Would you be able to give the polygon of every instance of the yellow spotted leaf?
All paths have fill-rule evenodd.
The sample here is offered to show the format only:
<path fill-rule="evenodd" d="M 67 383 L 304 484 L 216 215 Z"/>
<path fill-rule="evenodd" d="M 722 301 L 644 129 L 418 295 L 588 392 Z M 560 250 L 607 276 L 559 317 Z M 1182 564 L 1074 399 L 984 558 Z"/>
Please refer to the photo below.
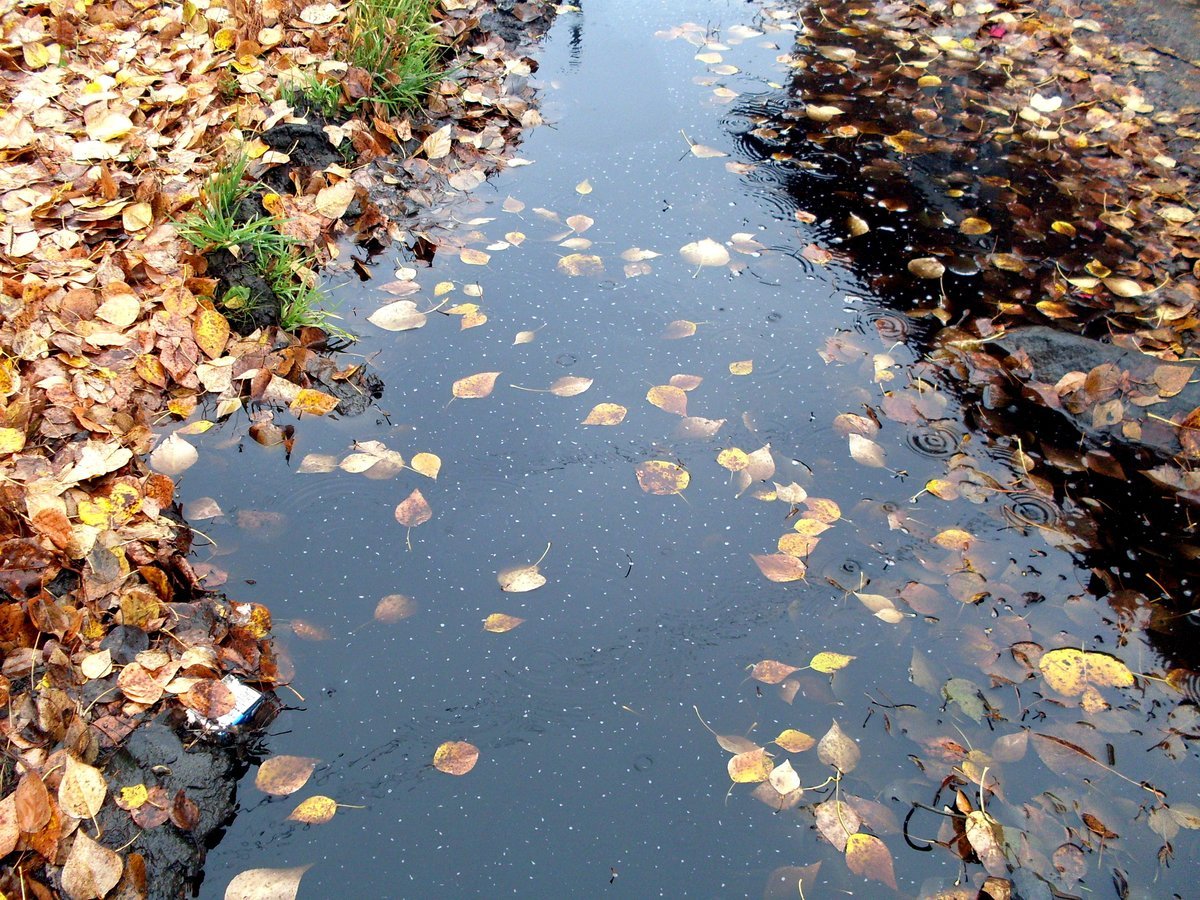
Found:
<path fill-rule="evenodd" d="M 680 466 L 669 462 L 657 460 L 649 460 L 638 464 L 636 468 L 637 479 L 643 491 L 651 494 L 662 495 L 678 494 L 687 487 L 690 481 L 690 474 Z"/>
<path fill-rule="evenodd" d="M 337 407 L 339 402 L 336 397 L 318 390 L 307 388 L 301 388 L 291 402 L 289 408 L 294 415 L 324 415 L 332 411 Z"/>
<path fill-rule="evenodd" d="M 739 448 L 734 447 L 723 450 L 718 454 L 717 459 L 718 464 L 732 472 L 737 472 L 746 469 L 750 463 L 749 456 Z"/>
<path fill-rule="evenodd" d="M 800 667 L 790 665 L 774 660 L 764 660 L 755 664 L 751 671 L 751 677 L 766 684 L 777 684 L 781 682 L 794 672 L 798 671 Z"/>
<path fill-rule="evenodd" d="M 679 388 L 671 385 L 658 385 L 649 389 L 646 398 L 651 404 L 665 411 L 681 416 L 687 416 L 687 394 Z"/>
<path fill-rule="evenodd" d="M 624 419 L 627 413 L 627 408 L 616 403 L 600 403 L 595 406 L 583 421 L 583 425 L 593 425 L 614 426 L 620 424 Z"/>
<path fill-rule="evenodd" d="M 752 374 L 753 370 L 753 360 L 745 360 L 729 363 L 729 370 L 732 375 L 739 376 L 744 376 Z"/>
<path fill-rule="evenodd" d="M 793 729 L 786 729 L 775 739 L 775 743 L 786 751 L 796 753 L 805 751 L 815 746 L 816 740 L 806 733 Z"/>
<path fill-rule="evenodd" d="M 322 824 L 332 819 L 336 812 L 337 804 L 333 799 L 326 796 L 318 795 L 306 799 L 299 804 L 287 818 L 293 821 L 297 821 L 308 824 Z"/>
<path fill-rule="evenodd" d="M 1128 687 L 1136 683 L 1133 674 L 1121 660 L 1107 654 L 1091 651 L 1083 651 L 1071 648 L 1062 648 L 1045 653 L 1039 662 L 1039 667 L 1047 683 L 1058 692 L 1070 696 L 1082 695 L 1089 685 L 1116 687 Z"/>
<path fill-rule="evenodd" d="M 834 652 L 824 651 L 815 655 L 810 662 L 810 668 L 823 673 L 830 674 L 843 668 L 857 657 Z"/>
<path fill-rule="evenodd" d="M 201 309 L 197 314 L 193 327 L 193 335 L 197 344 L 210 359 L 216 359 L 223 353 L 230 334 L 230 327 L 226 318 L 219 312 L 209 309 Z"/>
<path fill-rule="evenodd" d="M 438 770 L 448 774 L 459 776 L 467 774 L 476 765 L 479 755 L 479 749 L 468 742 L 460 741 L 452 741 L 441 744 L 434 753 L 433 764 Z"/>
<path fill-rule="evenodd" d="M 492 613 L 484 621 L 484 630 L 494 633 L 504 633 L 512 630 L 524 623 L 525 619 L 501 613 Z"/>
<path fill-rule="evenodd" d="M 736 783 L 756 783 L 765 781 L 769 778 L 774 766 L 773 761 L 764 748 L 759 747 L 753 750 L 736 754 L 728 760 L 727 769 L 731 780 Z"/>

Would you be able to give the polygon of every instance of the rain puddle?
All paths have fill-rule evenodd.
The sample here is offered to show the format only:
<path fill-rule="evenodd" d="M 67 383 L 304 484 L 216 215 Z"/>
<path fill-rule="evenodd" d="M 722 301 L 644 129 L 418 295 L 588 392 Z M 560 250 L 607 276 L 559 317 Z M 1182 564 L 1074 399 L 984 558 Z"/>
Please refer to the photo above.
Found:
<path fill-rule="evenodd" d="M 427 232 L 438 249 L 427 266 L 406 252 L 371 263 L 372 282 L 338 285 L 346 327 L 363 336 L 344 360 L 371 363 L 384 393 L 362 416 L 301 420 L 291 457 L 250 440 L 244 416 L 197 439 L 201 457 L 180 485 L 186 505 L 222 514 L 193 521 L 206 538 L 195 557 L 235 598 L 269 604 L 296 693 L 266 739 L 268 752 L 320 759 L 305 789 L 279 800 L 243 783 L 240 813 L 209 858 L 202 896 L 217 897 L 242 868 L 309 865 L 300 896 L 428 896 L 799 896 L 837 891 L 928 895 L 1003 875 L 1026 897 L 1132 890 L 1134 896 L 1186 895 L 1187 865 L 1159 866 L 1160 846 L 1186 860 L 1196 852 L 1196 779 L 1184 769 L 1196 715 L 1175 690 L 1148 677 L 1176 666 L 1181 638 L 1144 631 L 1154 607 L 1130 585 L 1144 586 L 1152 540 L 1118 511 L 1122 496 L 1080 472 L 1065 490 L 1034 476 L 1018 422 L 964 402 L 926 359 L 938 321 L 904 313 L 939 303 L 939 282 L 887 281 L 914 253 L 929 195 L 899 184 L 885 197 L 854 161 L 785 138 L 795 18 L 781 6 L 593 0 L 560 14 L 537 57 L 542 126 L 528 133 L 514 166 L 448 208 L 456 224 Z M 387 333 L 366 319 L 394 299 L 380 288 L 416 266 L 421 310 L 444 304 L 421 329 Z M 480 761 L 462 778 L 433 769 L 434 751 L 446 741 L 470 741 Z M 286 820 L 298 801 L 319 793 L 349 806 L 320 826 Z M 529 592 L 502 592 L 498 572 L 535 563 L 547 583 Z M 850 213 L 873 225 L 866 249 L 845 250 Z M 388 464 L 383 447 L 411 462 L 419 452 L 426 474 Z M 484 630 L 493 613 L 524 620 L 509 631 Z"/>

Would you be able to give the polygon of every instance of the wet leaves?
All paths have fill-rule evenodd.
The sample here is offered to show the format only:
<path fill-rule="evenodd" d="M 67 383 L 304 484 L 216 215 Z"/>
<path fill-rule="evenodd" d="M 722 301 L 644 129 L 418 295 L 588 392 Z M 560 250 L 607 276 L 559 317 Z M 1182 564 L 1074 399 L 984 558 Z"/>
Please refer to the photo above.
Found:
<path fill-rule="evenodd" d="M 806 579 L 807 566 L 799 559 L 793 556 L 781 553 L 774 554 L 751 554 L 751 558 L 765 577 L 773 582 L 784 583 Z"/>
<path fill-rule="evenodd" d="M 76 832 L 75 838 L 62 871 L 63 889 L 70 900 L 99 900 L 115 888 L 124 870 L 124 864 L 120 856 L 112 850 L 97 843 L 82 829 Z"/>
<path fill-rule="evenodd" d="M 453 383 L 452 390 L 453 397 L 464 398 L 478 399 L 487 397 L 492 393 L 497 379 L 501 372 L 481 372 L 458 380 Z"/>
<path fill-rule="evenodd" d="M 1088 686 L 1130 687 L 1135 683 L 1133 675 L 1125 664 L 1115 657 L 1103 653 L 1065 648 L 1044 653 L 1039 663 L 1039 667 L 1048 685 L 1060 693 L 1070 696 L 1082 695 Z"/>
<path fill-rule="evenodd" d="M 420 606 L 414 599 L 402 594 L 391 594 L 383 597 L 377 602 L 373 615 L 374 620 L 384 624 L 393 624 L 408 618 L 419 612 Z"/>
<path fill-rule="evenodd" d="M 255 778 L 255 784 L 258 789 L 266 793 L 278 796 L 287 796 L 301 789 L 308 781 L 320 760 L 315 758 L 285 755 L 270 757 L 261 763 Z"/>
<path fill-rule="evenodd" d="M 660 460 L 648 460 L 640 463 L 634 468 L 640 488 L 647 493 L 658 495 L 681 494 L 690 482 L 690 473 L 680 465 Z"/>
<path fill-rule="evenodd" d="M 525 622 L 523 618 L 516 617 L 501 613 L 492 613 L 484 621 L 483 630 L 494 633 L 504 633 L 512 630 Z"/>
<path fill-rule="evenodd" d="M 774 767 L 773 760 L 764 748 L 759 747 L 749 751 L 738 753 L 729 759 L 727 768 L 730 779 L 735 783 L 756 783 L 766 781 L 771 774 Z"/>
<path fill-rule="evenodd" d="M 419 489 L 414 489 L 407 498 L 397 505 L 394 514 L 396 519 L 400 524 L 410 528 L 416 527 L 432 519 L 432 510 Z"/>
<path fill-rule="evenodd" d="M 842 731 L 835 719 L 831 727 L 817 743 L 817 753 L 820 760 L 828 765 L 834 766 L 841 773 L 848 774 L 856 768 L 861 756 L 861 752 L 857 744 Z"/>
<path fill-rule="evenodd" d="M 667 412 L 686 417 L 688 400 L 686 392 L 672 385 L 658 385 L 649 389 L 646 398 L 651 404 Z"/>
<path fill-rule="evenodd" d="M 335 815 L 338 805 L 333 799 L 322 795 L 318 795 L 308 798 L 301 802 L 288 816 L 288 820 L 296 821 L 307 824 L 322 824 L 331 820 Z"/>
<path fill-rule="evenodd" d="M 531 564 L 515 566 L 504 569 L 498 573 L 497 578 L 502 591 L 513 593 L 519 593 L 531 591 L 543 586 L 546 582 L 546 578 L 540 573 L 539 565 L 551 548 L 548 543 L 546 549 L 537 562 Z"/>
<path fill-rule="evenodd" d="M 465 775 L 473 769 L 479 759 L 479 749 L 470 743 L 462 741 L 452 741 L 441 744 L 437 749 L 433 758 L 434 767 L 447 774 L 458 776 Z"/>
<path fill-rule="evenodd" d="M 847 864 L 851 871 L 863 876 L 886 884 L 893 889 L 897 889 L 892 858 L 885 844 L 877 837 L 860 832 L 852 835 L 846 840 L 845 855 Z"/>
<path fill-rule="evenodd" d="M 598 403 L 589 413 L 581 424 L 588 425 L 614 426 L 623 423 L 628 411 L 626 407 L 615 403 Z"/>
<path fill-rule="evenodd" d="M 929 256 L 910 260 L 907 266 L 908 270 L 919 278 L 926 279 L 939 279 L 945 274 L 945 265 L 937 259 Z"/>
<path fill-rule="evenodd" d="M 727 249 L 721 244 L 709 238 L 705 238 L 699 241 L 688 243 L 679 250 L 680 254 L 686 262 L 699 268 L 706 267 L 718 267 L 726 265 L 730 262 L 730 255 Z"/>
<path fill-rule="evenodd" d="M 298 893 L 301 880 L 312 864 L 288 868 L 257 868 L 244 871 L 235 876 L 226 888 L 224 900 L 294 900 Z"/>

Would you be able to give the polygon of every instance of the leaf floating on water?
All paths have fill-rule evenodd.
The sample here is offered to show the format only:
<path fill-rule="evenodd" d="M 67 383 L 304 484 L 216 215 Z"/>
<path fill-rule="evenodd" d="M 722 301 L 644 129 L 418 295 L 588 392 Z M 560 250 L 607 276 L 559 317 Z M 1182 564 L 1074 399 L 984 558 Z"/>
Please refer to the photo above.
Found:
<path fill-rule="evenodd" d="M 703 382 L 703 378 L 700 376 L 678 373 L 670 378 L 668 382 L 671 386 L 676 387 L 686 392 L 690 392 L 696 388 Z"/>
<path fill-rule="evenodd" d="M 829 651 L 824 651 L 815 655 L 810 662 L 809 667 L 817 671 L 828 674 L 838 671 L 846 666 L 857 657 Z"/>
<path fill-rule="evenodd" d="M 594 190 L 589 180 L 585 180 L 576 185 L 575 189 L 578 194 L 586 196 Z"/>
<path fill-rule="evenodd" d="M 794 672 L 799 671 L 800 667 L 790 665 L 774 660 L 764 660 L 755 664 L 751 671 L 751 677 L 766 684 L 777 684 L 783 681 Z"/>
<path fill-rule="evenodd" d="M 855 461 L 871 467 L 886 468 L 886 463 L 883 448 L 875 442 L 857 433 L 849 433 L 848 438 L 850 454 Z"/>
<path fill-rule="evenodd" d="M 728 368 L 731 374 L 737 376 L 744 376 L 752 374 L 753 370 L 753 360 L 744 360 L 730 363 Z"/>
<path fill-rule="evenodd" d="M 959 228 L 960 232 L 967 235 L 983 235 L 988 233 L 992 230 L 992 226 L 986 221 L 982 219 L 974 217 L 968 217 L 961 222 Z"/>
<path fill-rule="evenodd" d="M 331 395 L 318 390 L 303 388 L 298 392 L 289 405 L 289 412 L 298 417 L 302 415 L 325 415 L 331 412 L 338 406 L 339 400 Z"/>
<path fill-rule="evenodd" d="M 819 122 L 828 122 L 840 115 L 844 114 L 844 111 L 838 107 L 830 105 L 822 105 L 808 104 L 805 109 L 805 115 L 812 120 Z"/>
<path fill-rule="evenodd" d="M 706 439 L 715 436 L 728 420 L 722 419 L 711 419 L 689 416 L 682 419 L 675 432 L 678 437 L 690 439 Z"/>
<path fill-rule="evenodd" d="M 736 783 L 758 783 L 768 779 L 774 767 L 773 761 L 764 748 L 759 747 L 752 750 L 737 754 L 730 759 L 727 764 L 728 773 L 732 781 Z"/>
<path fill-rule="evenodd" d="M 151 467 L 157 472 L 166 475 L 172 476 L 180 474 L 188 469 L 198 461 L 198 453 L 194 446 L 181 438 L 173 432 L 151 453 L 149 459 Z"/>
<path fill-rule="evenodd" d="M 966 838 L 989 874 L 998 877 L 1005 877 L 1007 873 L 1007 860 L 1003 850 L 1005 842 L 1002 826 L 994 817 L 982 810 L 976 810 L 967 814 L 965 826 Z"/>
<path fill-rule="evenodd" d="M 727 153 L 719 150 L 710 146 L 699 144 L 691 144 L 690 149 L 691 153 L 698 158 L 705 159 L 727 157 Z"/>
<path fill-rule="evenodd" d="M 717 457 L 718 464 L 732 472 L 738 472 L 747 468 L 750 464 L 750 458 L 745 452 L 738 448 L 732 447 L 721 451 Z"/>
<path fill-rule="evenodd" d="M 488 397 L 492 392 L 500 372 L 481 372 L 455 381 L 452 387 L 453 396 L 457 398 L 469 398 L 476 399 Z"/>
<path fill-rule="evenodd" d="M 830 729 L 819 741 L 817 747 L 818 757 L 823 763 L 833 766 L 844 774 L 848 774 L 855 769 L 861 756 L 861 752 L 857 744 L 842 731 L 835 719 Z"/>
<path fill-rule="evenodd" d="M 687 320 L 674 320 L 668 324 L 662 333 L 662 338 L 672 340 L 685 338 L 694 335 L 697 329 L 697 323 Z"/>
<path fill-rule="evenodd" d="M 679 251 L 684 260 L 693 265 L 700 267 L 724 266 L 730 262 L 730 255 L 727 249 L 719 243 L 709 238 L 705 238 L 699 241 L 686 244 Z"/>
<path fill-rule="evenodd" d="M 302 877 L 311 866 L 310 864 L 291 868 L 259 868 L 243 871 L 232 879 L 225 891 L 224 900 L 295 900 Z"/>
<path fill-rule="evenodd" d="M 583 421 L 583 425 L 593 425 L 614 426 L 620 424 L 627 415 L 627 408 L 616 403 L 600 403 L 595 406 Z"/>
<path fill-rule="evenodd" d="M 651 250 L 634 247 L 626 250 L 621 253 L 621 259 L 627 262 L 641 262 L 659 257 L 661 254 Z"/>
<path fill-rule="evenodd" d="M 336 812 L 337 802 L 327 796 L 317 795 L 306 799 L 299 804 L 286 819 L 307 824 L 322 824 L 332 819 Z"/>
<path fill-rule="evenodd" d="M 778 553 L 763 555 L 751 554 L 752 559 L 766 578 L 774 582 L 785 583 L 804 579 L 806 575 L 806 566 L 798 558 L 784 554 Z"/>
<path fill-rule="evenodd" d="M 785 760 L 782 764 L 773 768 L 768 778 L 769 783 L 779 793 L 784 795 L 789 794 L 801 787 L 801 781 L 798 774 L 794 770 L 789 760 Z"/>
<path fill-rule="evenodd" d="M 484 621 L 484 630 L 494 633 L 504 633 L 512 630 L 525 622 L 525 619 L 500 613 L 492 613 Z"/>
<path fill-rule="evenodd" d="M 849 868 L 857 874 L 886 884 L 893 889 L 897 889 L 892 858 L 885 844 L 877 837 L 863 833 L 855 833 L 848 838 L 845 850 L 846 861 Z"/>
<path fill-rule="evenodd" d="M 287 796 L 302 788 L 309 779 L 320 759 L 285 755 L 272 757 L 262 762 L 256 775 L 255 782 L 256 787 L 263 792 L 279 796 Z"/>
<path fill-rule="evenodd" d="M 1047 683 L 1058 692 L 1070 696 L 1081 695 L 1088 685 L 1120 687 L 1128 687 L 1136 683 L 1133 674 L 1125 664 L 1115 657 L 1103 653 L 1065 648 L 1050 651 L 1044 654 L 1039 663 L 1039 667 Z"/>
<path fill-rule="evenodd" d="M 847 229 L 852 237 L 858 237 L 870 232 L 870 225 L 865 219 L 855 214 L 850 214 L 847 219 Z"/>
<path fill-rule="evenodd" d="M 546 549 L 538 561 L 532 564 L 510 567 L 500 571 L 497 576 L 498 581 L 502 591 L 516 593 L 532 591 L 544 585 L 547 580 L 540 572 L 539 566 L 551 547 L 548 542 Z"/>
<path fill-rule="evenodd" d="M 374 611 L 374 619 L 380 623 L 391 624 L 410 617 L 418 612 L 420 607 L 413 599 L 401 594 L 391 594 L 380 599 Z"/>
<path fill-rule="evenodd" d="M 647 493 L 658 495 L 680 494 L 690 483 L 690 475 L 687 470 L 676 464 L 659 460 L 649 460 L 638 464 L 635 470 L 640 487 Z"/>
<path fill-rule="evenodd" d="M 377 310 L 368 317 L 368 321 L 384 330 L 396 332 L 421 328 L 427 323 L 427 315 L 419 311 L 415 302 L 408 300 L 401 300 L 387 305 Z"/>
<path fill-rule="evenodd" d="M 679 388 L 671 385 L 658 385 L 649 389 L 646 398 L 651 404 L 667 412 L 686 417 L 687 409 L 687 394 Z"/>
<path fill-rule="evenodd" d="M 828 265 L 834 258 L 833 254 L 827 250 L 812 243 L 810 243 L 802 249 L 801 254 L 802 257 L 812 263 L 823 266 Z"/>
<path fill-rule="evenodd" d="M 477 763 L 479 756 L 479 749 L 470 743 L 462 741 L 452 741 L 441 744 L 435 752 L 433 760 L 434 767 L 447 774 L 458 776 L 466 775 Z"/>
<path fill-rule="evenodd" d="M 532 330 L 526 330 L 517 333 L 513 342 L 513 345 L 519 345 L 533 342 L 536 337 L 536 331 Z"/>
<path fill-rule="evenodd" d="M 786 729 L 775 739 L 775 743 L 786 751 L 794 753 L 803 752 L 815 746 L 816 740 L 809 735 L 794 729 Z"/>
<path fill-rule="evenodd" d="M 573 397 L 585 392 L 593 385 L 593 379 L 576 376 L 565 376 L 558 379 L 551 385 L 549 392 L 560 397 Z"/>
<path fill-rule="evenodd" d="M 943 276 L 945 272 L 945 266 L 938 260 L 931 257 L 924 257 L 911 260 L 907 266 L 909 272 L 918 277 L 924 279 L 937 279 Z"/>
<path fill-rule="evenodd" d="M 410 462 L 411 468 L 421 474 L 432 479 L 436 480 L 441 468 L 441 459 L 436 454 L 425 452 L 420 452 L 413 456 Z"/>
<path fill-rule="evenodd" d="M 470 248 L 466 248 L 460 251 L 459 256 L 462 263 L 469 265 L 487 265 L 491 257 L 488 253 L 478 250 Z"/>
<path fill-rule="evenodd" d="M 395 517 L 400 524 L 410 528 L 418 526 L 430 520 L 432 516 L 432 510 L 418 488 L 414 489 L 410 495 L 395 508 Z"/>
<path fill-rule="evenodd" d="M 573 253 L 558 259 L 557 268 L 569 276 L 603 275 L 604 269 L 603 261 L 599 256 L 586 254 Z"/>
<path fill-rule="evenodd" d="M 585 215 L 574 215 L 565 220 L 568 227 L 577 233 L 582 233 L 590 228 L 594 223 L 594 219 Z"/>

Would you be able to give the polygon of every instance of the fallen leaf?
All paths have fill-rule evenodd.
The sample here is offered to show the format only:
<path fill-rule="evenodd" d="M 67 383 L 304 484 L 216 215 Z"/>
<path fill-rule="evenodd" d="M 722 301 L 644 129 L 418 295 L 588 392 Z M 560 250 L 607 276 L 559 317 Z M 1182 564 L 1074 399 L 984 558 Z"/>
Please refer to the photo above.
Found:
<path fill-rule="evenodd" d="M 398 594 L 391 594 L 385 596 L 378 601 L 373 616 L 376 621 L 386 624 L 391 624 L 409 618 L 418 612 L 420 608 L 416 601 L 406 595 Z"/>
<path fill-rule="evenodd" d="M 645 398 L 653 405 L 667 412 L 686 417 L 688 400 L 686 393 L 679 388 L 671 385 L 657 385 L 649 389 Z"/>
<path fill-rule="evenodd" d="M 556 380 L 550 387 L 549 392 L 560 397 L 572 397 L 586 392 L 593 385 L 593 379 L 576 376 L 565 376 Z"/>
<path fill-rule="evenodd" d="M 432 479 L 436 480 L 440 471 L 441 465 L 441 459 L 436 454 L 425 452 L 421 452 L 414 455 L 410 461 L 410 467 L 414 470 L 423 475 Z"/>
<path fill-rule="evenodd" d="M 684 260 L 691 264 L 699 267 L 712 266 L 723 266 L 730 262 L 730 254 L 723 245 L 709 238 L 705 238 L 699 241 L 686 244 L 679 251 Z"/>
<path fill-rule="evenodd" d="M 589 195 L 593 190 L 593 188 L 589 181 L 586 179 L 575 186 L 575 191 L 581 195 Z"/>
<path fill-rule="evenodd" d="M 785 583 L 804 579 L 807 571 L 805 564 L 797 558 L 786 554 L 778 553 L 762 555 L 751 554 L 752 559 L 766 578 L 774 582 Z"/>
<path fill-rule="evenodd" d="M 920 278 L 925 279 L 937 279 L 943 277 L 945 270 L 945 266 L 937 259 L 930 257 L 924 257 L 911 260 L 907 265 L 908 271 Z"/>
<path fill-rule="evenodd" d="M 599 256 L 588 254 L 572 253 L 559 259 L 557 267 L 560 271 L 573 277 L 599 275 L 604 273 L 604 265 L 602 260 Z"/>
<path fill-rule="evenodd" d="M 1083 651 L 1071 648 L 1064 648 L 1046 652 L 1039 662 L 1039 667 L 1047 683 L 1058 692 L 1070 696 L 1081 695 L 1088 685 L 1123 687 L 1134 686 L 1135 679 L 1128 667 L 1121 660 L 1107 654 L 1091 651 Z"/>
<path fill-rule="evenodd" d="M 457 398 L 485 398 L 493 391 L 496 380 L 501 372 L 482 372 L 455 381 L 452 387 L 453 396 Z"/>
<path fill-rule="evenodd" d="M 441 744 L 434 753 L 433 764 L 438 770 L 448 774 L 459 776 L 467 774 L 476 765 L 479 755 L 479 749 L 470 743 L 462 741 L 452 741 Z"/>
<path fill-rule="evenodd" d="M 775 739 L 775 743 L 788 752 L 803 752 L 815 746 L 816 740 L 809 735 L 794 729 L 786 729 Z"/>
<path fill-rule="evenodd" d="M 336 813 L 337 803 L 331 798 L 321 795 L 317 795 L 306 799 L 296 806 L 286 819 L 307 824 L 322 824 L 332 819 Z"/>
<path fill-rule="evenodd" d="M 627 408 L 616 403 L 601 403 L 596 405 L 581 423 L 585 425 L 595 425 L 614 426 L 620 424 L 627 415 Z"/>
<path fill-rule="evenodd" d="M 120 856 L 112 850 L 99 844 L 87 835 L 85 830 L 81 829 L 76 832 L 75 840 L 62 870 L 61 879 L 64 891 L 70 900 L 99 900 L 115 888 L 124 870 L 124 864 Z"/>
<path fill-rule="evenodd" d="M 378 327 L 388 331 L 399 331 L 410 330 L 423 327 L 427 321 L 427 315 L 418 311 L 416 303 L 410 300 L 401 300 L 382 307 L 370 315 L 367 320 Z"/>
<path fill-rule="evenodd" d="M 418 526 L 432 519 L 432 511 L 419 489 L 414 489 L 409 496 L 395 508 L 395 517 L 400 524 L 410 528 Z"/>
<path fill-rule="evenodd" d="M 512 630 L 524 623 L 525 619 L 500 613 L 492 613 L 484 621 L 484 630 L 494 633 L 504 633 Z"/>
<path fill-rule="evenodd" d="M 831 799 L 814 806 L 814 813 L 818 830 L 839 852 L 844 852 L 849 839 L 861 826 L 861 821 L 857 813 L 848 804 L 837 799 Z"/>
<path fill-rule="evenodd" d="M 339 401 L 336 397 L 318 390 L 307 388 L 301 388 L 289 404 L 289 411 L 295 416 L 308 415 L 325 415 L 333 411 L 338 405 Z"/>
<path fill-rule="evenodd" d="M 766 684 L 777 684 L 781 682 L 794 672 L 799 671 L 799 667 L 790 665 L 774 660 L 764 660 L 755 664 L 751 671 L 751 677 Z"/>
<path fill-rule="evenodd" d="M 675 340 L 693 336 L 697 330 L 697 323 L 687 320 L 674 320 L 667 325 L 661 335 L 662 339 Z"/>
<path fill-rule="evenodd" d="M 845 775 L 851 772 L 857 767 L 861 754 L 858 745 L 841 730 L 835 719 L 830 729 L 819 741 L 817 747 L 818 758 L 824 763 L 833 766 Z"/>
<path fill-rule="evenodd" d="M 423 141 L 420 148 L 429 160 L 436 160 L 446 157 L 450 152 L 452 144 L 451 137 L 451 125 L 445 125 L 427 136 Z"/>
<path fill-rule="evenodd" d="M 773 768 L 768 778 L 769 783 L 781 794 L 789 794 L 801 787 L 801 780 L 793 768 L 789 760 L 785 760 L 782 764 Z"/>
<path fill-rule="evenodd" d="M 855 461 L 871 467 L 886 468 L 886 463 L 883 448 L 875 442 L 857 433 L 849 433 L 848 438 L 850 454 Z"/>
<path fill-rule="evenodd" d="M 753 360 L 744 360 L 730 363 L 728 368 L 731 374 L 737 376 L 746 376 L 752 374 L 753 370 Z"/>
<path fill-rule="evenodd" d="M 737 754 L 729 759 L 727 766 L 728 773 L 732 781 L 736 783 L 758 783 L 768 779 L 774 767 L 773 761 L 764 748 L 759 747 L 752 750 Z"/>
<path fill-rule="evenodd" d="M 260 791 L 277 796 L 287 796 L 302 788 L 309 779 L 320 759 L 287 755 L 280 755 L 266 759 L 261 763 L 255 778 L 255 785 Z"/>
<path fill-rule="evenodd" d="M 294 900 L 298 892 L 302 876 L 312 866 L 311 864 L 289 868 L 259 868 L 243 871 L 232 879 L 225 891 L 224 900 Z"/>
<path fill-rule="evenodd" d="M 830 674 L 843 668 L 857 657 L 828 651 L 824 651 L 816 654 L 809 663 L 809 667 L 815 670 L 826 674 Z"/>
<path fill-rule="evenodd" d="M 80 819 L 94 818 L 99 812 L 107 794 L 107 783 L 99 770 L 68 755 L 66 759 L 66 767 L 59 785 L 58 797 L 59 807 L 70 816 Z"/>
<path fill-rule="evenodd" d="M 171 476 L 181 474 L 197 462 L 198 458 L 198 453 L 194 446 L 181 438 L 173 432 L 150 454 L 149 461 L 152 468 L 159 473 Z"/>
<path fill-rule="evenodd" d="M 673 463 L 657 460 L 650 460 L 637 464 L 636 469 L 637 479 L 642 490 L 648 493 L 658 495 L 668 495 L 681 493 L 690 483 L 690 475 L 687 470 Z"/>
<path fill-rule="evenodd" d="M 855 833 L 848 838 L 845 850 L 846 861 L 849 868 L 857 874 L 886 884 L 894 890 L 897 889 L 892 858 L 885 844 L 877 837 L 863 833 Z"/>
<path fill-rule="evenodd" d="M 536 563 L 510 567 L 500 571 L 497 576 L 498 581 L 502 591 L 516 593 L 532 591 L 546 584 L 546 578 L 540 573 L 539 566 L 549 551 L 551 545 L 547 543 L 547 547 Z"/>

